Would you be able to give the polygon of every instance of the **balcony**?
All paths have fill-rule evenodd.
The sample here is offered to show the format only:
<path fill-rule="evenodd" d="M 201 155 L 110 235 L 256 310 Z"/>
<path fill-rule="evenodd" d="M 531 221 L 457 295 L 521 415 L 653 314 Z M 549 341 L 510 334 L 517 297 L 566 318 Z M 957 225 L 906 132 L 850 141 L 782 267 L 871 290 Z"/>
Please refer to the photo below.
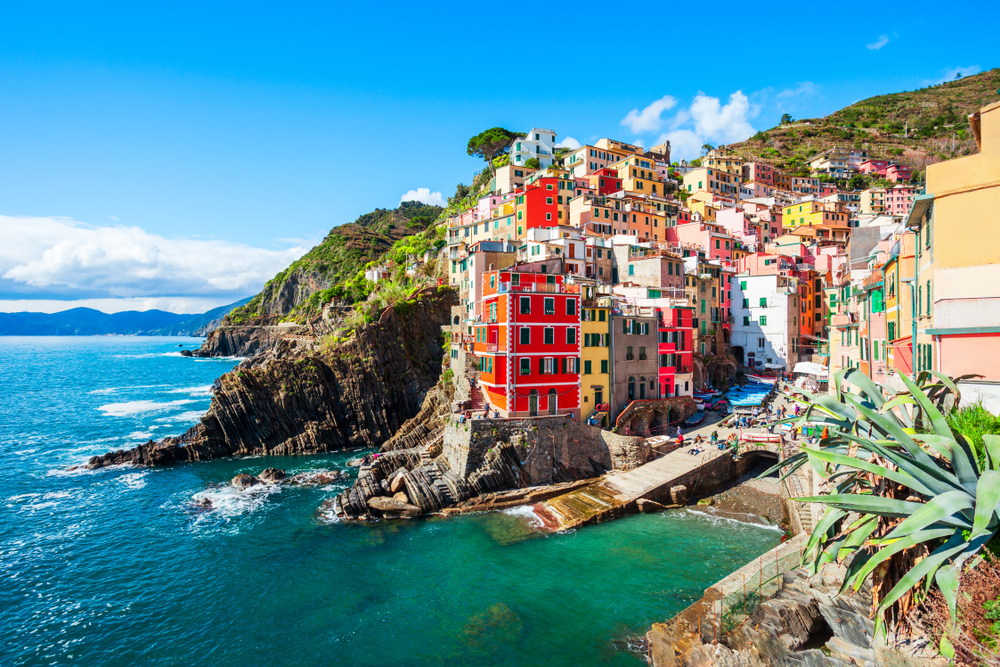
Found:
<path fill-rule="evenodd" d="M 494 343 L 490 344 L 486 344 L 486 351 L 489 353 L 494 353 L 498 352 L 498 344 Z"/>

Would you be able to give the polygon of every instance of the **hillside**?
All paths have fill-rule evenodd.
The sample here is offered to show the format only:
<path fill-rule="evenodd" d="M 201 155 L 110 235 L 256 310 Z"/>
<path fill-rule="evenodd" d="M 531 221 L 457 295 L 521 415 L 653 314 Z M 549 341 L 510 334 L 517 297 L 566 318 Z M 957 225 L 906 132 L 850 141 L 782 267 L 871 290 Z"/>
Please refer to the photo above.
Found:
<path fill-rule="evenodd" d="M 803 174 L 809 172 L 806 163 L 809 157 L 827 148 L 864 148 L 872 158 L 887 158 L 910 166 L 921 173 L 927 164 L 975 152 L 975 143 L 968 129 L 967 116 L 984 105 L 998 99 L 997 90 L 1000 86 L 1000 67 L 976 75 L 921 89 L 877 96 L 860 101 L 822 118 L 796 120 L 758 133 L 746 141 L 729 145 L 728 149 L 749 159 L 769 163 L 789 172 Z"/>
<path fill-rule="evenodd" d="M 226 317 L 225 323 L 240 324 L 279 321 L 292 314 L 314 309 L 333 298 L 342 298 L 349 302 L 364 298 L 368 293 L 358 281 L 352 281 L 367 263 L 380 259 L 396 242 L 425 230 L 437 219 L 443 208 L 416 202 L 404 202 L 396 209 L 379 209 L 361 216 L 353 222 L 334 227 L 323 241 L 268 282 L 260 293 L 244 306 L 236 309 Z"/>
<path fill-rule="evenodd" d="M 178 314 L 157 310 L 141 311 L 127 311 L 111 314 L 88 308 L 76 308 L 52 314 L 30 312 L 0 313 L 0 335 L 16 336 L 43 335 L 124 335 L 151 334 L 156 330 L 175 325 L 190 320 L 197 316 L 190 314 Z"/>

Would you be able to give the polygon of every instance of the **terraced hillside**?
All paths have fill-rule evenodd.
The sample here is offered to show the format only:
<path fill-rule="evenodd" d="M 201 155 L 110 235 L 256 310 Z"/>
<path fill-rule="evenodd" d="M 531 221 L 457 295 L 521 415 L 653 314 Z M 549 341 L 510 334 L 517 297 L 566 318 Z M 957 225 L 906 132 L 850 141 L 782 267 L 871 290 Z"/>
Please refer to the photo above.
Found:
<path fill-rule="evenodd" d="M 976 75 L 921 89 L 877 96 L 860 101 L 822 118 L 796 120 L 758 133 L 746 141 L 729 145 L 728 149 L 749 159 L 765 162 L 792 173 L 804 174 L 808 172 L 807 159 L 819 151 L 833 147 L 866 149 L 872 158 L 887 158 L 910 166 L 921 173 L 927 164 L 974 152 L 976 148 L 968 127 L 967 116 L 984 105 L 1000 99 L 1000 67 Z"/>

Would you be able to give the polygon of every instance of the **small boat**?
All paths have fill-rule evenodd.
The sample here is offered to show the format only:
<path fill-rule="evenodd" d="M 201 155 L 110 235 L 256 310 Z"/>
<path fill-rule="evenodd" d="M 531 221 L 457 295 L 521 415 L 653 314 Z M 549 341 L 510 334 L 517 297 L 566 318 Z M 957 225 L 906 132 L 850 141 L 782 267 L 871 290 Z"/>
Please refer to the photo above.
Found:
<path fill-rule="evenodd" d="M 696 412 L 684 421 L 685 425 L 691 426 L 699 424 L 705 419 L 705 412 Z"/>
<path fill-rule="evenodd" d="M 776 377 L 772 377 L 755 375 L 747 375 L 746 378 L 756 383 L 774 385 L 777 379 Z"/>
<path fill-rule="evenodd" d="M 720 398 L 712 404 L 712 408 L 718 410 L 726 408 L 729 404 L 728 400 L 724 398 Z"/>

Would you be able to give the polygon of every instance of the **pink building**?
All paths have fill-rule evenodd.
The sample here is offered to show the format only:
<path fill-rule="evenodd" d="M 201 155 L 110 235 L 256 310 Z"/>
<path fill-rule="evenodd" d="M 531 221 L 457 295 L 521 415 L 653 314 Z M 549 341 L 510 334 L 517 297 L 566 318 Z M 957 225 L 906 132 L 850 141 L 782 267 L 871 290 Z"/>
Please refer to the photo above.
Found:
<path fill-rule="evenodd" d="M 737 239 L 731 236 L 719 225 L 708 223 L 694 223 L 686 225 L 680 225 L 666 230 L 666 240 L 684 246 L 698 246 L 704 251 L 707 259 L 719 259 L 725 264 L 731 263 L 732 251 Z"/>
<path fill-rule="evenodd" d="M 858 170 L 860 173 L 867 174 L 875 173 L 884 176 L 890 164 L 889 160 L 880 160 L 870 159 L 863 162 L 859 165 Z"/>
<path fill-rule="evenodd" d="M 719 210 L 716 215 L 716 223 L 729 234 L 749 246 L 753 246 L 762 241 L 758 236 L 760 225 L 752 221 L 745 211 L 737 208 Z"/>
<path fill-rule="evenodd" d="M 885 177 L 892 182 L 901 183 L 909 183 L 912 178 L 912 169 L 906 165 L 891 164 L 886 168 Z"/>
<path fill-rule="evenodd" d="M 917 189 L 909 186 L 897 185 L 890 189 L 887 189 L 885 195 L 885 213 L 888 215 L 905 217 L 908 216 L 913 202 L 914 197 L 918 194 Z"/>

